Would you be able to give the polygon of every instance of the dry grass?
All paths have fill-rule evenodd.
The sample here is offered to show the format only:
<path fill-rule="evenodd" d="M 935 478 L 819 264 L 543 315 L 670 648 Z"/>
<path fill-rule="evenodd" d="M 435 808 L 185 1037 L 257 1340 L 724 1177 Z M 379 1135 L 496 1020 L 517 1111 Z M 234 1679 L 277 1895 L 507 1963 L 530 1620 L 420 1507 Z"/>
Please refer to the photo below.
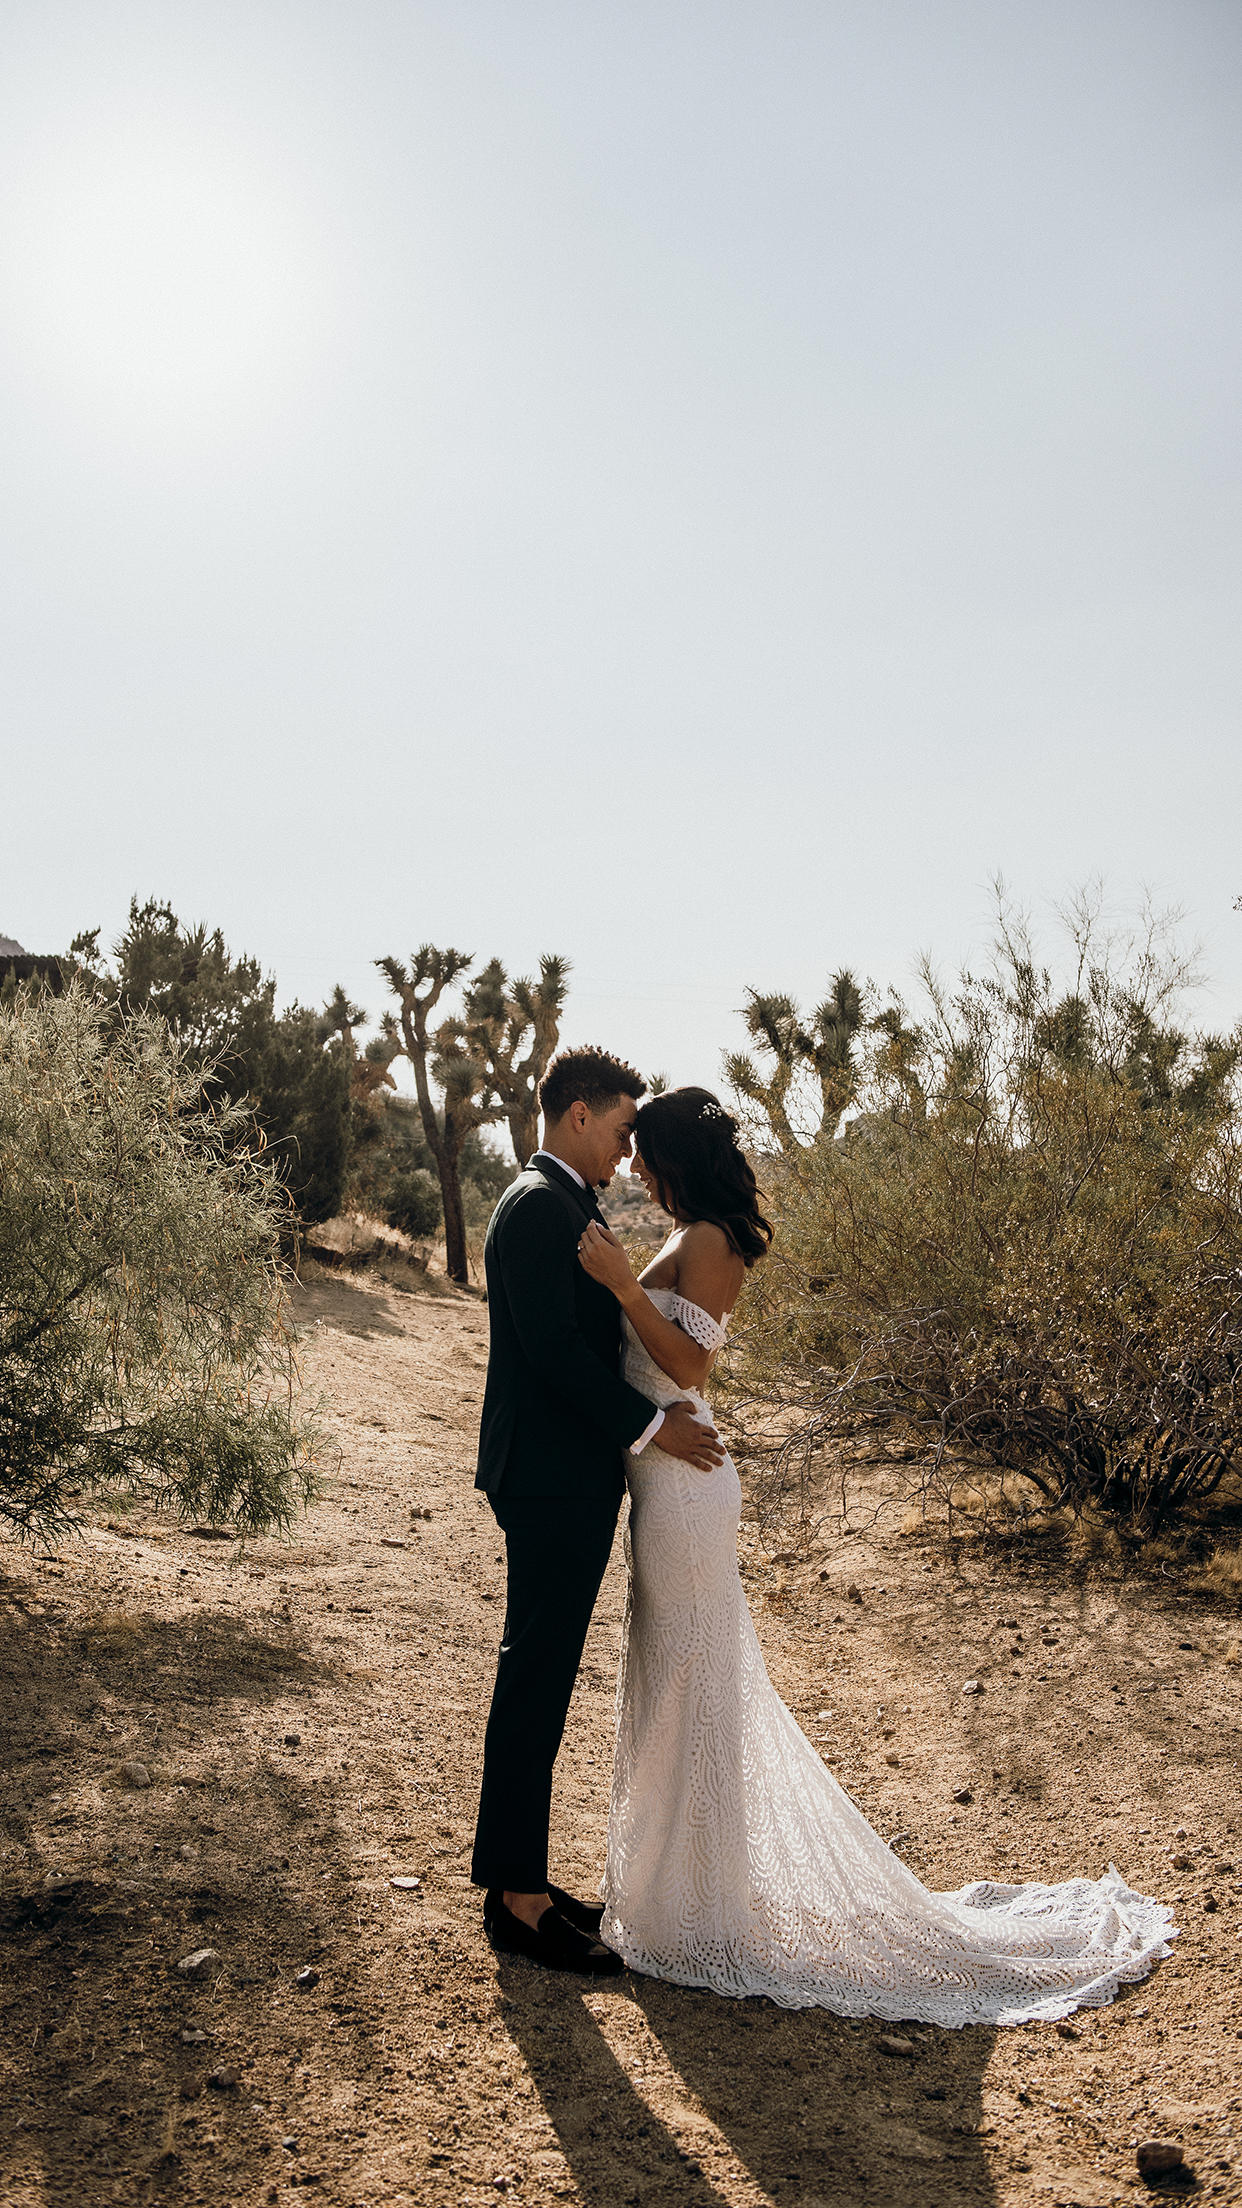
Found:
<path fill-rule="evenodd" d="M 1191 1582 L 1194 1593 L 1212 1595 L 1228 1600 L 1242 1600 L 1242 1549 L 1235 1545 L 1226 1546 L 1221 1544 Z"/>

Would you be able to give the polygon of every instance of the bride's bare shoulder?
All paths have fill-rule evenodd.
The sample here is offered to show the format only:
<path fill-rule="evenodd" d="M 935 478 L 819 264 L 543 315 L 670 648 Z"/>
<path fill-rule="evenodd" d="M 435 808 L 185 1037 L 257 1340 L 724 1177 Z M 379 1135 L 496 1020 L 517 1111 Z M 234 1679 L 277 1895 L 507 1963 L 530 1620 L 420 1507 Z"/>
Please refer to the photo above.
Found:
<path fill-rule="evenodd" d="M 735 1253 L 724 1230 L 713 1221 L 704 1219 L 689 1222 L 682 1230 L 680 1239 L 682 1252 L 692 1251 L 696 1254 L 734 1257 Z"/>
<path fill-rule="evenodd" d="M 745 1273 L 744 1262 L 734 1249 L 723 1229 L 710 1220 L 691 1222 L 684 1231 L 678 1252 L 678 1291 L 718 1319 L 731 1309 Z"/>

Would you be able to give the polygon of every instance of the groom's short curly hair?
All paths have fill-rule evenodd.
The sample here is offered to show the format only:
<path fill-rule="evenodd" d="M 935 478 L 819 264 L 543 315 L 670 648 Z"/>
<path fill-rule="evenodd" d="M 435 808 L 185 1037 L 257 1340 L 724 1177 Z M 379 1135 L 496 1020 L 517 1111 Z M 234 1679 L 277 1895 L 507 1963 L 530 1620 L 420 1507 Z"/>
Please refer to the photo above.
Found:
<path fill-rule="evenodd" d="M 538 1103 L 548 1123 L 558 1122 L 576 1101 L 583 1101 L 592 1112 L 606 1109 L 624 1095 L 638 1100 L 645 1094 L 647 1084 L 632 1066 L 596 1046 L 560 1052 L 551 1062 L 540 1083 Z"/>

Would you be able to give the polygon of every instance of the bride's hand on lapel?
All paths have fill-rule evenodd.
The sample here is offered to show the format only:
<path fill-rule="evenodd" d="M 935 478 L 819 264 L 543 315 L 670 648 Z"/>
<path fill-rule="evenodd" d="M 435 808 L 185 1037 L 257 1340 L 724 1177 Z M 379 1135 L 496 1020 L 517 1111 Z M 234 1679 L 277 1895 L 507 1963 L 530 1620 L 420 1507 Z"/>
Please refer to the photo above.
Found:
<path fill-rule="evenodd" d="M 605 1226 L 593 1220 L 588 1222 L 578 1244 L 579 1257 L 585 1271 L 594 1279 L 606 1287 L 623 1303 L 633 1292 L 637 1284 L 626 1253 L 613 1233 Z"/>

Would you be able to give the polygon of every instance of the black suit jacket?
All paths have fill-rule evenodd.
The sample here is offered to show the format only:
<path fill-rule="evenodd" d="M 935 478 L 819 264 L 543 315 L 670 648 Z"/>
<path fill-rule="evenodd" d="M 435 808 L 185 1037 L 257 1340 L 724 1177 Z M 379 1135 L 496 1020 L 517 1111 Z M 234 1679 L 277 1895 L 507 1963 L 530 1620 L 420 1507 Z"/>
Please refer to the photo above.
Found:
<path fill-rule="evenodd" d="M 554 1161 L 543 1159 L 529 1165 L 506 1190 L 491 1219 L 484 1249 L 489 1308 L 490 1350 L 480 1434 L 477 1487 L 508 1496 L 614 1496 L 619 1501 L 623 1486 L 621 1452 L 648 1427 L 658 1407 L 620 1378 L 621 1313 L 614 1295 L 587 1275 L 578 1259 L 577 1242 L 588 1219 L 599 1216 L 592 1192 L 582 1190 Z"/>

